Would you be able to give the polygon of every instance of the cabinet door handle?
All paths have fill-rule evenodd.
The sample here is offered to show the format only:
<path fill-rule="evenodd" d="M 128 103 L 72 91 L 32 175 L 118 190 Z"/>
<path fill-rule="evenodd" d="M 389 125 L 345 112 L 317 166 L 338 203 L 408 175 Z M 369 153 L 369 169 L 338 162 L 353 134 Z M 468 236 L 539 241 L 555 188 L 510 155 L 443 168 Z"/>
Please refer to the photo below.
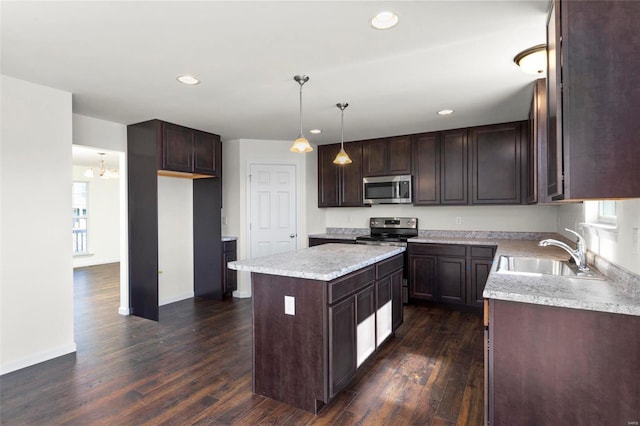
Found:
<path fill-rule="evenodd" d="M 296 235 L 292 233 L 292 234 L 289 235 L 290 238 L 295 238 Z"/>

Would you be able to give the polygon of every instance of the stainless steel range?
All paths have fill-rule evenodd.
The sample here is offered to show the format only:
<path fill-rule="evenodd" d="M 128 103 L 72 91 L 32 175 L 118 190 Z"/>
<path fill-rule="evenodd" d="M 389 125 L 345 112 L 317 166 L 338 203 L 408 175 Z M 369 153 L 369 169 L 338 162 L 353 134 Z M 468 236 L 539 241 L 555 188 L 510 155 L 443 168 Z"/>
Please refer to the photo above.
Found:
<path fill-rule="evenodd" d="M 407 239 L 418 236 L 418 218 L 396 217 L 372 217 L 370 220 L 370 235 L 357 237 L 355 242 L 359 244 L 390 245 L 398 245 L 407 247 Z"/>
<path fill-rule="evenodd" d="M 407 247 L 407 239 L 418 236 L 418 218 L 382 217 L 374 217 L 370 219 L 370 236 L 361 236 L 356 238 L 356 244 L 385 245 L 390 245 Z M 403 301 L 404 304 L 408 303 L 408 284 L 407 280 L 408 266 L 408 255 L 405 250 L 404 257 Z"/>

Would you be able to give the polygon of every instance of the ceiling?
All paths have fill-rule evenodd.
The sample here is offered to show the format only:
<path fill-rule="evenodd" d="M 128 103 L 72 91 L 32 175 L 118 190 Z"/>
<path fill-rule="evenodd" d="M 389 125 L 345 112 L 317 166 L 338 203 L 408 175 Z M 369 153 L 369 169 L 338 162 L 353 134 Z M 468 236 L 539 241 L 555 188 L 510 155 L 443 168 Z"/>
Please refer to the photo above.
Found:
<path fill-rule="evenodd" d="M 241 138 L 276 140 L 294 140 L 299 130 L 298 84 L 292 79 L 297 73 L 311 76 L 303 91 L 305 136 L 314 144 L 340 142 L 340 111 L 334 104 L 348 101 L 344 120 L 346 141 L 525 119 L 529 109 L 533 76 L 523 73 L 512 61 L 517 52 L 544 42 L 547 1 L 232 1 L 141 1 L 137 2 L 53 1 L 1 1 L 1 72 L 6 75 L 73 93 L 73 112 L 125 124 L 156 118 L 219 134 L 226 140 Z M 401 20 L 394 29 L 383 31 L 372 29 L 368 20 L 381 10 L 393 10 Z M 200 85 L 189 86 L 176 82 L 177 75 L 190 74 L 202 80 Z M 455 110 L 453 115 L 442 117 L 435 112 L 447 108 Z M 307 133 L 313 127 L 324 130 L 319 136 Z"/>

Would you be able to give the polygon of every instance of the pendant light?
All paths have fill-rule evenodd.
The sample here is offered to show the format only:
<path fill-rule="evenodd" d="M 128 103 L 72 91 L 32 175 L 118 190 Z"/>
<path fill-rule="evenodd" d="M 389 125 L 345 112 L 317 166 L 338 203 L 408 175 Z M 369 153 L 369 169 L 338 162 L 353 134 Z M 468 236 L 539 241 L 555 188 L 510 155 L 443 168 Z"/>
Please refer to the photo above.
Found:
<path fill-rule="evenodd" d="M 295 75 L 294 79 L 300 86 L 299 96 L 300 102 L 300 132 L 297 138 L 290 149 L 291 152 L 300 153 L 304 153 L 313 151 L 313 149 L 309 142 L 303 135 L 303 127 L 302 104 L 302 88 L 305 83 L 309 80 L 309 76 L 303 75 Z"/>
<path fill-rule="evenodd" d="M 339 152 L 333 161 L 334 164 L 343 165 L 351 164 L 352 161 L 344 149 L 344 110 L 348 107 L 348 103 L 339 103 L 335 105 L 341 110 L 341 148 Z"/>

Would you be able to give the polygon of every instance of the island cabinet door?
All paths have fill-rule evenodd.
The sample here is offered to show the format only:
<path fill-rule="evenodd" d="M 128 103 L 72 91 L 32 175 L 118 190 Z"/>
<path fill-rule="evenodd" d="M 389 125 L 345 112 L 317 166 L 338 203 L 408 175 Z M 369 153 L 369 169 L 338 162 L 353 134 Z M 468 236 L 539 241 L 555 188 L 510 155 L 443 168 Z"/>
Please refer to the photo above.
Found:
<path fill-rule="evenodd" d="M 392 332 L 392 276 L 389 275 L 377 281 L 376 285 L 377 307 L 376 315 L 377 319 L 376 324 L 376 346 L 380 346 Z"/>
<path fill-rule="evenodd" d="M 329 328 L 330 332 L 329 341 L 329 397 L 331 398 L 341 390 L 349 381 L 353 376 L 356 370 L 356 362 L 357 352 L 356 343 L 357 339 L 356 326 L 356 296 L 353 295 L 329 307 Z"/>
<path fill-rule="evenodd" d="M 375 351 L 376 345 L 376 326 L 375 303 L 375 285 L 371 286 L 359 292 L 356 296 L 357 332 L 357 368 Z"/>
<path fill-rule="evenodd" d="M 403 300 L 402 296 L 403 284 L 403 270 L 399 270 L 391 275 L 392 306 L 392 330 L 394 333 L 403 322 Z"/>

